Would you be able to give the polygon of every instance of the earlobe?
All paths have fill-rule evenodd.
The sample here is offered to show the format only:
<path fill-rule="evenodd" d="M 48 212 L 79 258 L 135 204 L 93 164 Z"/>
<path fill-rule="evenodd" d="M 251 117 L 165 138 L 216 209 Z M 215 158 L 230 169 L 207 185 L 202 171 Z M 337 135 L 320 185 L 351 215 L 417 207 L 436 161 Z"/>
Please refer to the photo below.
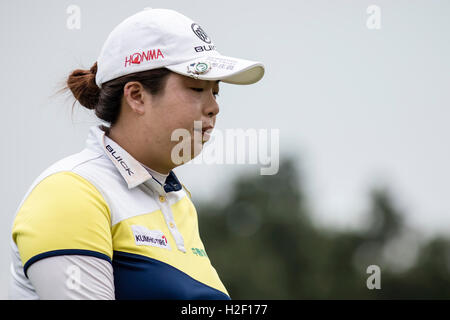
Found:
<path fill-rule="evenodd" d="M 140 102 L 136 102 L 132 107 L 133 110 L 139 115 L 143 115 L 145 114 L 145 110 L 144 103 Z"/>

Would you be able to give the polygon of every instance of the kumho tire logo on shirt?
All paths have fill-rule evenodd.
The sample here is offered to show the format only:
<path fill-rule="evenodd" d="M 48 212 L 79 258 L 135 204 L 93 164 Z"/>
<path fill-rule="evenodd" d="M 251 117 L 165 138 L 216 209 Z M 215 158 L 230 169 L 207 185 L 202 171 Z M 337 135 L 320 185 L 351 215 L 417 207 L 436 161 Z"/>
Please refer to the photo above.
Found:
<path fill-rule="evenodd" d="M 130 55 L 125 57 L 125 62 L 124 67 L 126 67 L 135 64 L 140 64 L 144 61 L 149 61 L 163 59 L 165 58 L 164 55 L 160 49 L 151 49 L 149 50 L 140 52 L 136 52 Z"/>
<path fill-rule="evenodd" d="M 135 244 L 139 246 L 152 246 L 166 249 L 171 250 L 170 244 L 168 242 L 166 237 L 161 230 L 150 230 L 143 226 L 136 225 L 132 225 L 131 228 L 134 236 Z"/>
<path fill-rule="evenodd" d="M 167 240 L 165 239 L 158 239 L 151 236 L 143 235 L 135 235 L 135 239 L 137 243 L 148 243 L 157 244 L 162 246 L 166 246 L 167 244 Z M 166 237 L 164 236 L 163 236 L 164 238 Z"/>

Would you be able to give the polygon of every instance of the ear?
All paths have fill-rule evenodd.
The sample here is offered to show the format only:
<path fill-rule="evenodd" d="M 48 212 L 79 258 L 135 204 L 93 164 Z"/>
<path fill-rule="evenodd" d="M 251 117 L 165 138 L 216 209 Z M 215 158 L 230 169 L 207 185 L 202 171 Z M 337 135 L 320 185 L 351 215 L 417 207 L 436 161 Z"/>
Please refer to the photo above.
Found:
<path fill-rule="evenodd" d="M 123 90 L 123 97 L 126 102 L 130 107 L 132 111 L 136 112 L 137 114 L 142 115 L 145 113 L 145 102 L 149 97 L 141 83 L 136 81 L 132 81 L 126 83 Z"/>

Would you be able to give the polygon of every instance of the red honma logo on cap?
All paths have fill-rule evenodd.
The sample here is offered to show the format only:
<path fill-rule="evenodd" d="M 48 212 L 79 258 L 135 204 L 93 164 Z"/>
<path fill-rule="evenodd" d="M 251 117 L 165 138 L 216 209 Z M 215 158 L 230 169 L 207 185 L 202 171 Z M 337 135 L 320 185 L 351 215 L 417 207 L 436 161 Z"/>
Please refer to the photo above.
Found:
<path fill-rule="evenodd" d="M 140 64 L 145 61 L 150 61 L 154 60 L 163 59 L 165 58 L 161 50 L 159 49 L 151 49 L 146 52 L 140 52 L 142 53 L 137 52 L 125 57 L 125 63 L 124 67 L 131 66 L 129 65 L 136 64 Z"/>

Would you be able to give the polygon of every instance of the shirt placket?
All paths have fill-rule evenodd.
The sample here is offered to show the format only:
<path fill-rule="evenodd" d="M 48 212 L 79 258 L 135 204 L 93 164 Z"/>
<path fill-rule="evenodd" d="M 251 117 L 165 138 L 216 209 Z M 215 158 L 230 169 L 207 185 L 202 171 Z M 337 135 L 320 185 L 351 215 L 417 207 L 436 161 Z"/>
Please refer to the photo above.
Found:
<path fill-rule="evenodd" d="M 150 188 L 149 189 L 153 196 L 158 197 L 157 201 L 159 205 L 167 226 L 177 246 L 178 250 L 179 250 L 185 253 L 186 251 L 184 244 L 184 240 L 181 234 L 178 229 L 174 219 L 173 213 L 170 206 L 170 194 L 166 193 L 162 187 L 159 183 L 151 179 L 143 184 Z"/>
<path fill-rule="evenodd" d="M 106 136 L 103 131 L 100 136 L 105 153 L 106 153 L 126 181 L 129 189 L 142 184 L 146 193 L 154 197 L 156 197 L 168 228 L 172 235 L 179 251 L 186 252 L 183 238 L 176 225 L 169 202 L 170 196 L 164 189 L 162 185 L 154 179 L 144 167 L 113 140 Z"/>

